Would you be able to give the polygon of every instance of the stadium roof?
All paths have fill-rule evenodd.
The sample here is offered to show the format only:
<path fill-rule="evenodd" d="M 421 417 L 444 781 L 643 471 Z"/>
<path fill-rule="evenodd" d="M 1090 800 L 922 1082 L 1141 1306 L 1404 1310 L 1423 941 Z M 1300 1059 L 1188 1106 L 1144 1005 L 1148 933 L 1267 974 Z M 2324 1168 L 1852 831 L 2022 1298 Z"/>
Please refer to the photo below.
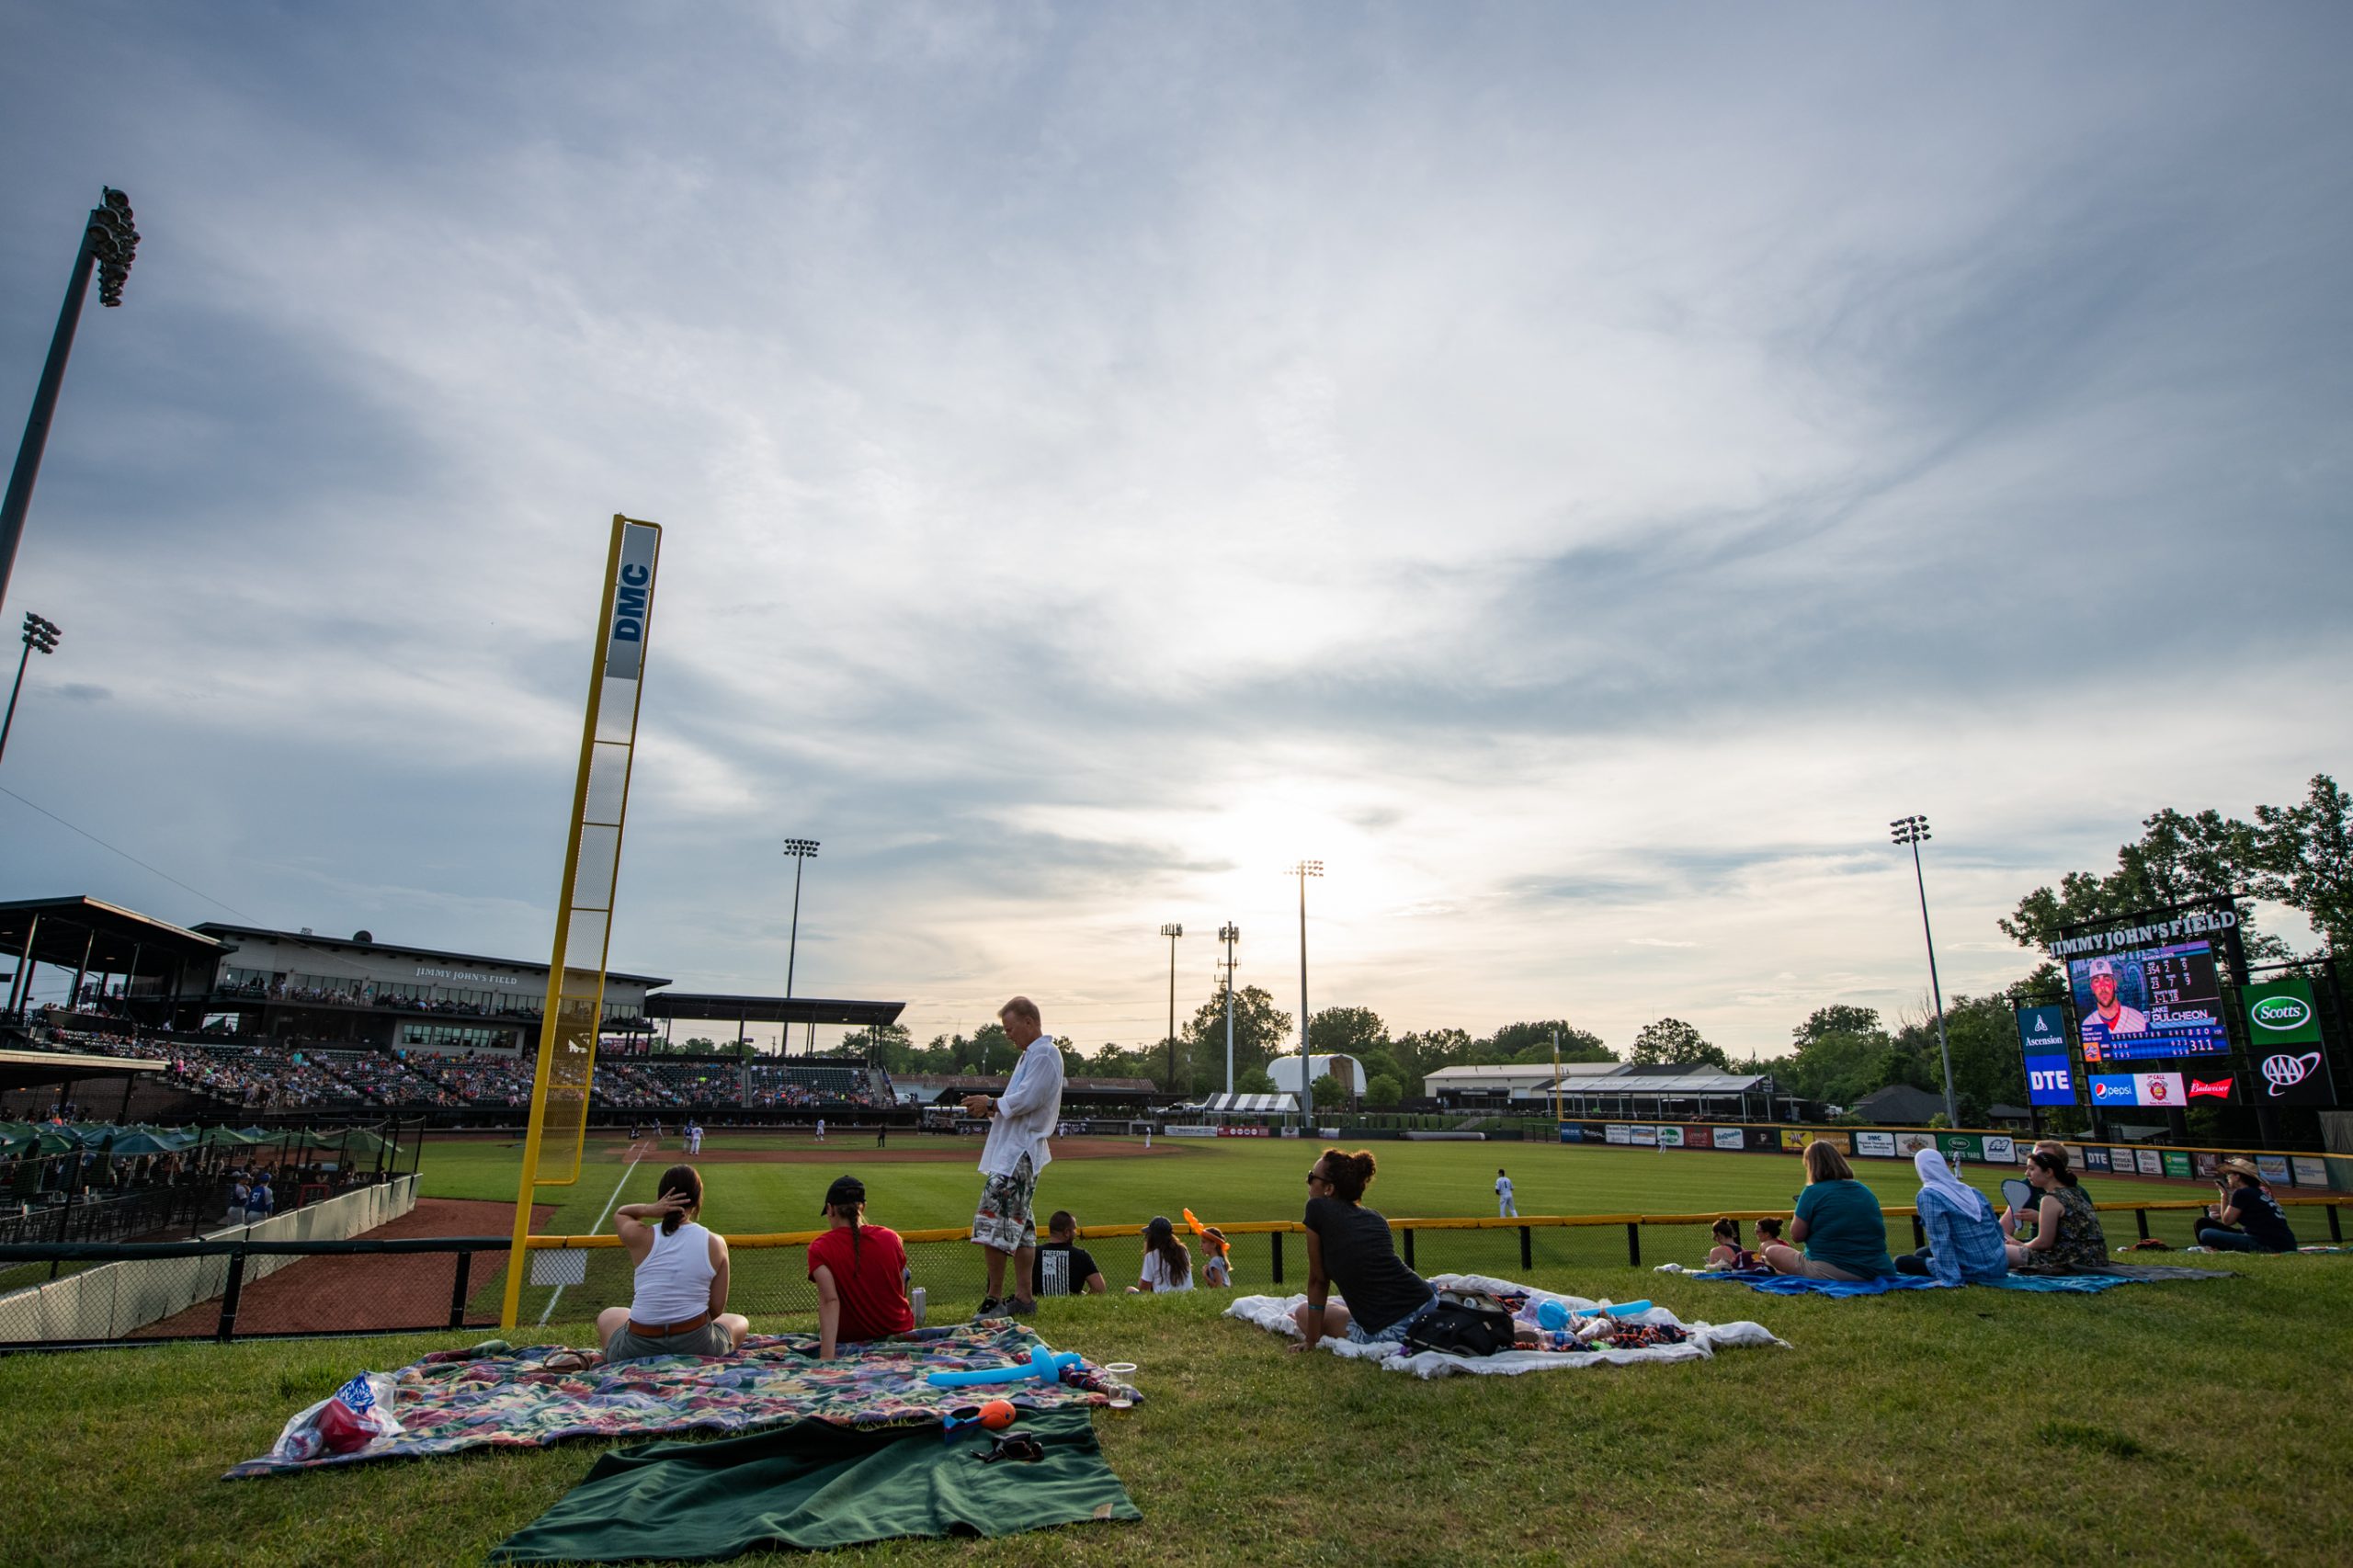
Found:
<path fill-rule="evenodd" d="M 1699 1072 L 1686 1071 L 1672 1076 L 1651 1073 L 1572 1079 L 1564 1074 L 1558 1086 L 1562 1095 L 1603 1097 L 1687 1097 L 1711 1096 L 1733 1096 L 1760 1092 L 1768 1080 L 1765 1074 L 1729 1074 L 1713 1070 Z"/>
<path fill-rule="evenodd" d="M 160 1061 L 110 1057 L 68 1052 L 0 1050 L 0 1091 L 58 1085 L 70 1081 L 106 1078 L 131 1078 L 164 1072 L 167 1064 Z"/>
<path fill-rule="evenodd" d="M 662 992 L 648 996 L 644 1015 L 647 1018 L 801 1024 L 831 1024 L 872 1027 L 895 1023 L 906 1004 L 899 1002 Z"/>
<path fill-rule="evenodd" d="M 34 963 L 71 970 L 85 965 L 89 972 L 166 977 L 177 963 L 215 961 L 226 950 L 223 944 L 210 937 L 86 896 L 0 902 L 0 960 L 12 971 L 30 938 Z"/>
<path fill-rule="evenodd" d="M 378 941 L 358 932 L 348 937 L 216 922 L 201 922 L 194 929 L 208 936 L 271 939 L 323 952 L 346 949 L 392 953 L 459 964 L 488 964 L 517 969 L 547 971 L 547 960 L 464 953 Z M 666 986 L 671 982 L 666 978 L 608 971 L 608 978 L 652 987 Z"/>

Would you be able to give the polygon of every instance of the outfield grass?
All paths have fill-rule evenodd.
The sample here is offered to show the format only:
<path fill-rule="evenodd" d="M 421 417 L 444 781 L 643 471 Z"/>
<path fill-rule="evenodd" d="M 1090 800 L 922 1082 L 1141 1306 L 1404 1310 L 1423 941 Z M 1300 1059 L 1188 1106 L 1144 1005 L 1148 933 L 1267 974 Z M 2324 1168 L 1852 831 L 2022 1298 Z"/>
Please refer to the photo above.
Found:
<path fill-rule="evenodd" d="M 1375 1147 L 1381 1169 L 1367 1201 L 1394 1219 L 1493 1215 L 1495 1168 L 1510 1169 L 1522 1214 L 1693 1213 L 1789 1208 L 1803 1176 L 1794 1156 L 1533 1144 L 1395 1142 Z M 1291 1140 L 1159 1140 L 1150 1158 L 1060 1159 L 1047 1168 L 1038 1192 L 1039 1217 L 1063 1207 L 1105 1234 L 1088 1244 L 1115 1284 L 1132 1280 L 1142 1259 L 1133 1230 L 1156 1212 L 1175 1217 L 1188 1205 L 1207 1222 L 1298 1219 L 1304 1203 L 1304 1173 L 1320 1145 Z M 825 1187 L 837 1174 L 858 1174 L 869 1186 L 870 1220 L 905 1231 L 968 1225 L 977 1187 L 977 1141 L 903 1138 L 892 1151 L 837 1138 L 818 1163 L 742 1164 L 705 1158 L 706 1221 L 733 1233 L 813 1230 Z M 682 1156 L 672 1145 L 630 1167 L 623 1138 L 593 1142 L 575 1187 L 540 1189 L 557 1211 L 539 1228 L 548 1233 L 588 1233 L 613 1203 L 651 1200 L 661 1170 Z M 426 1145 L 422 1192 L 426 1196 L 513 1200 L 518 1146 L 505 1142 L 446 1141 Z M 735 1305 L 801 1320 L 813 1310 L 798 1252 L 760 1253 L 737 1252 Z M 1414 1258 L 1420 1268 L 1516 1274 L 1522 1268 L 1518 1231 L 1422 1232 Z M 591 1319 L 597 1307 L 626 1300 L 629 1277 L 619 1253 L 592 1255 L 586 1284 L 563 1290 L 526 1289 L 521 1312 L 526 1322 Z M 1537 1229 L 1530 1252 L 1534 1267 L 1605 1267 L 1627 1262 L 1623 1228 Z M 915 1272 L 939 1310 L 967 1310 L 982 1292 L 979 1261 L 968 1246 L 916 1247 Z M 1705 1226 L 1644 1228 L 1643 1261 L 1699 1263 L 1708 1247 Z M 2180 1184 L 2094 1176 L 2085 1185 L 2097 1200 L 2177 1200 L 2200 1195 Z M 1857 1175 L 1890 1206 L 1909 1206 L 1917 1188 L 1908 1162 L 1856 1162 Z M 1237 1284 L 1255 1289 L 1269 1283 L 1272 1247 L 1265 1236 L 1236 1237 Z M 705 1152 L 814 1149 L 806 1135 L 738 1134 L 709 1138 Z M 2152 1233 L 2181 1245 L 2190 1239 L 2187 1216 L 2152 1215 Z M 1965 1174 L 1990 1193 L 2009 1170 L 1973 1166 Z M 1302 1278 L 1304 1254 L 1293 1237 L 1286 1254 L 1288 1280 Z M 2136 1236 L 2130 1215 L 2111 1216 L 2111 1238 L 2120 1244 Z M 1910 1246 L 1908 1224 L 1890 1221 L 1893 1250 Z M 946 1148 L 956 1159 L 916 1161 L 911 1153 Z M 485 1286 L 476 1307 L 494 1306 L 494 1290 Z"/>
<path fill-rule="evenodd" d="M 895 1542 L 838 1554 L 847 1563 L 1380 1563 L 1558 1561 L 1636 1564 L 1777 1558 L 1828 1562 L 2192 1560 L 2327 1562 L 2353 1558 L 2353 1497 L 2340 1472 L 2353 1433 L 2341 1392 L 2353 1370 L 2353 1257 L 2231 1259 L 2242 1278 L 2203 1284 L 2129 1287 L 2094 1298 L 1936 1290 L 1848 1301 L 1783 1299 L 1620 1267 L 1539 1270 L 1535 1283 L 1620 1299 L 1647 1294 L 1691 1319 L 1757 1318 L 1790 1343 L 1789 1350 L 1727 1352 L 1710 1362 L 1428 1383 L 1324 1357 L 1286 1356 L 1272 1337 L 1223 1320 L 1211 1295 L 1047 1301 L 1037 1326 L 1054 1346 L 1138 1362 L 1146 1404 L 1097 1418 L 1108 1455 L 1146 1516 L 1142 1525 L 1082 1527 L 996 1541 Z M 17 1477 L 7 1556 L 52 1563 L 421 1563 L 471 1562 L 579 1481 L 604 1443 L 220 1483 L 225 1464 L 266 1449 L 286 1415 L 362 1368 L 388 1368 L 465 1338 L 439 1335 L 364 1341 L 244 1344 L 0 1359 L 0 1437 Z"/>

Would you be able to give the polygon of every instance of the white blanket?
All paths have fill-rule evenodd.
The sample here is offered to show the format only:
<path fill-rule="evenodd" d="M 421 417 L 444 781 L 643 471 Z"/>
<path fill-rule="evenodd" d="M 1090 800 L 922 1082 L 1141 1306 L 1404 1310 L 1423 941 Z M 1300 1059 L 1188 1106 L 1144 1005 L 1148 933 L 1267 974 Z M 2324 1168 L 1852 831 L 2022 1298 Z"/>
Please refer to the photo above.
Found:
<path fill-rule="evenodd" d="M 1375 1359 L 1388 1369 L 1427 1379 L 1457 1373 L 1513 1376 L 1530 1372 L 1635 1363 L 1711 1358 L 1716 1350 L 1723 1347 L 1782 1346 L 1786 1344 L 1756 1322 L 1742 1321 L 1719 1325 L 1699 1322 L 1686 1323 L 1664 1307 L 1654 1306 L 1621 1321 L 1650 1324 L 1676 1324 L 1691 1335 L 1680 1344 L 1625 1349 L 1608 1347 L 1574 1352 L 1514 1350 L 1479 1358 L 1429 1352 L 1409 1354 L 1399 1345 L 1363 1345 L 1328 1335 L 1321 1345 L 1344 1358 Z M 1608 1303 L 1553 1292 L 1483 1276 L 1442 1274 L 1430 1277 L 1430 1283 L 1440 1288 L 1529 1297 L 1517 1319 L 1532 1327 L 1541 1302 L 1555 1300 L 1573 1312 Z M 1294 1339 L 1301 1335 L 1291 1313 L 1307 1300 L 1303 1293 L 1285 1297 L 1243 1296 L 1233 1301 L 1223 1314 Z"/>

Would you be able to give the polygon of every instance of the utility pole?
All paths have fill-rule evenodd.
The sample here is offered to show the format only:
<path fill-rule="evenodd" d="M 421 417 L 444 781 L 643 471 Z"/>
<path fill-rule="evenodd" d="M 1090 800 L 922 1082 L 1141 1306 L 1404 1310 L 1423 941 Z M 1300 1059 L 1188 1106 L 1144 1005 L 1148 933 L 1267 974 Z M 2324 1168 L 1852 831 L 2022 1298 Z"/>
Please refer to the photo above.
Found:
<path fill-rule="evenodd" d="M 1233 994 L 1234 948 L 1238 941 L 1238 926 L 1228 922 L 1217 932 L 1218 938 L 1226 948 L 1224 996 L 1226 1062 L 1226 1092 L 1230 1097 L 1234 1092 L 1234 997 Z"/>
<path fill-rule="evenodd" d="M 1176 972 L 1176 940 L 1183 936 L 1183 926 L 1177 923 L 1164 924 L 1159 934 L 1170 940 L 1168 1000 L 1167 1060 L 1167 1089 L 1172 1093 L 1176 1092 L 1176 1040 L 1175 1020 Z"/>
<path fill-rule="evenodd" d="M 784 841 L 783 855 L 795 858 L 795 881 L 788 956 L 788 982 L 785 996 L 788 1003 L 792 999 L 797 952 L 797 928 L 802 871 L 806 859 L 815 858 L 820 847 L 819 841 L 802 838 L 789 838 Z M 779 1060 L 788 1054 L 790 1023 L 789 1017 L 779 1025 Z M 813 1052 L 813 1018 L 811 1027 L 810 1047 Z"/>
<path fill-rule="evenodd" d="M 0 719 L 0 756 L 4 756 L 29 656 L 36 649 L 46 655 L 54 653 L 62 634 L 59 627 L 37 614 L 27 611 L 22 632 L 23 651 L 8 703 L 5 719 Z"/>
<path fill-rule="evenodd" d="M 1309 1053 L 1309 1009 L 1305 886 L 1309 878 L 1321 878 L 1324 874 L 1324 862 L 1302 859 L 1287 873 L 1299 878 L 1301 1015 L 1300 1019 L 1300 1108 L 1303 1126 L 1312 1108 L 1309 1076 L 1312 1060 Z"/>
<path fill-rule="evenodd" d="M 118 307 L 139 240 L 128 198 L 120 190 L 103 187 L 101 202 L 88 215 L 63 302 L 0 513 L 0 603 L 4 603 L 50 427 L 93 268 L 99 271 L 102 306 Z"/>
<path fill-rule="evenodd" d="M 1943 1071 L 1944 1093 L 1949 1127 L 1958 1128 L 1960 1124 L 1938 980 L 1937 974 L 1919 844 L 1931 836 L 1927 818 L 1915 814 L 1891 823 L 1893 843 L 1910 846 L 1914 856 L 1932 986 L 1932 990 Z"/>

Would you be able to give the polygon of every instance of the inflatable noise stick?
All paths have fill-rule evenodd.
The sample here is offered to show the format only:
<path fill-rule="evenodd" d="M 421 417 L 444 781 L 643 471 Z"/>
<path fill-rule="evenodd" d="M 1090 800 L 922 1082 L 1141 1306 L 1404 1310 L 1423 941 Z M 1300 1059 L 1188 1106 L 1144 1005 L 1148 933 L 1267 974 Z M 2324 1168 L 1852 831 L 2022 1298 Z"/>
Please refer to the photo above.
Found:
<path fill-rule="evenodd" d="M 1227 1251 L 1227 1244 L 1221 1237 L 1214 1237 L 1210 1234 L 1210 1228 L 1200 1221 L 1188 1207 L 1180 1210 L 1183 1218 L 1193 1233 L 1221 1253 Z"/>
<path fill-rule="evenodd" d="M 1044 1385 L 1059 1381 L 1063 1368 L 1080 1364 L 1082 1358 L 1076 1353 L 1053 1354 L 1041 1343 L 1033 1348 L 1029 1364 L 947 1371 L 935 1371 L 927 1374 L 926 1381 L 933 1387 L 956 1387 L 1032 1381 Z"/>
<path fill-rule="evenodd" d="M 1624 1317 L 1650 1310 L 1652 1302 L 1644 1300 L 1589 1309 L 1568 1309 L 1557 1300 L 1548 1300 L 1540 1304 L 1537 1314 L 1539 1325 L 1544 1329 L 1556 1331 L 1566 1327 L 1571 1318 L 1597 1316 Z"/>
<path fill-rule="evenodd" d="M 976 1406 L 967 1406 L 945 1413 L 943 1418 L 943 1441 L 953 1441 L 959 1429 L 976 1426 L 987 1431 L 1000 1431 L 1013 1424 L 1019 1412 L 1009 1401 L 999 1397 Z"/>

